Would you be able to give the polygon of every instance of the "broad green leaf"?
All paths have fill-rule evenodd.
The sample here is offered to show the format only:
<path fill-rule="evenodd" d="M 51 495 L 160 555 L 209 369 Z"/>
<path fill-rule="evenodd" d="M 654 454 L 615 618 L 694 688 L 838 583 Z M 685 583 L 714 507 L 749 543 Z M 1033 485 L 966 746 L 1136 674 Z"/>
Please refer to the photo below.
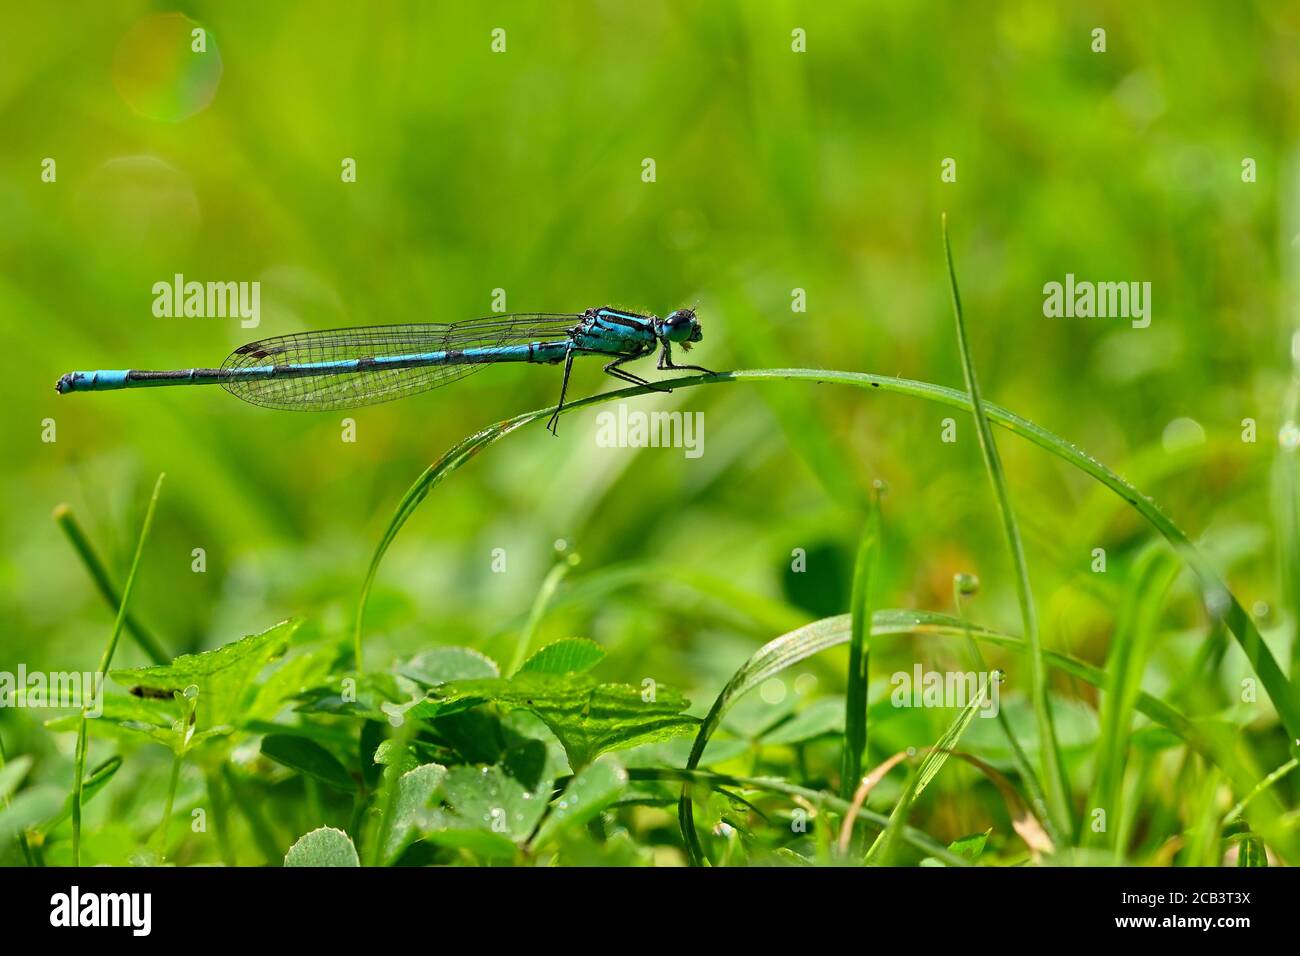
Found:
<path fill-rule="evenodd" d="M 318 648 L 290 658 L 275 668 L 258 688 L 252 704 L 240 713 L 241 721 L 274 719 L 288 702 L 296 698 L 305 691 L 316 686 L 328 676 L 336 651 L 332 648 Z"/>
<path fill-rule="evenodd" d="M 530 657 L 521 667 L 519 673 L 540 673 L 561 675 L 586 672 L 606 657 L 604 649 L 594 642 L 584 638 L 567 638 L 548 644 Z"/>
<path fill-rule="evenodd" d="M 272 760 L 299 772 L 306 774 L 335 789 L 346 791 L 356 791 L 357 784 L 338 759 L 322 746 L 309 738 L 284 734 L 268 735 L 262 740 L 261 749 L 262 754 Z"/>
<path fill-rule="evenodd" d="M 546 809 L 551 785 L 549 780 L 531 791 L 499 766 L 477 767 L 462 765 L 450 769 L 442 780 L 441 789 L 442 803 L 428 814 L 426 825 L 427 839 L 444 846 L 467 848 L 493 856 L 514 855 L 516 845 L 527 839 Z"/>
<path fill-rule="evenodd" d="M 600 758 L 574 776 L 556 801 L 539 829 L 533 845 L 542 846 L 565 829 L 582 825 L 611 804 L 622 794 L 628 783 L 628 773 L 614 756 L 607 755 Z"/>
<path fill-rule="evenodd" d="M 228 735 L 234 731 L 229 725 L 223 725 L 199 732 L 193 732 L 193 727 L 188 735 L 179 721 L 170 728 L 163 728 L 148 724 L 138 723 L 128 721 L 118 725 L 125 731 L 140 734 L 178 754 L 183 752 L 207 740 Z"/>
<path fill-rule="evenodd" d="M 842 732 L 845 724 L 845 706 L 842 699 L 828 698 L 814 702 L 789 720 L 782 723 L 761 737 L 761 742 L 766 745 L 790 745 L 810 740 L 829 734 Z"/>
<path fill-rule="evenodd" d="M 0 800 L 8 799 L 14 793 L 30 769 L 34 759 L 29 755 L 22 755 L 4 764 L 0 769 Z"/>
<path fill-rule="evenodd" d="M 420 689 L 416 682 L 396 674 L 374 671 L 359 676 L 354 673 L 333 674 L 322 684 L 308 689 L 297 695 L 298 704 L 296 708 L 299 712 L 336 714 L 391 723 L 391 714 L 384 708 L 400 701 L 403 708 L 411 698 L 420 699 Z"/>
<path fill-rule="evenodd" d="M 509 859 L 515 856 L 518 850 L 517 844 L 506 835 L 484 830 L 457 828 L 446 828 L 429 832 L 424 839 L 428 842 L 452 849 L 463 849 L 483 858 Z"/>
<path fill-rule="evenodd" d="M 601 684 L 583 675 L 554 675 L 530 673 L 504 679 L 459 682 L 430 690 L 429 699 L 411 710 L 411 716 L 431 718 L 491 701 L 532 711 L 545 722 L 563 745 L 573 770 L 579 770 L 605 751 L 675 737 L 697 727 L 698 720 L 682 713 L 690 702 L 672 689 L 660 686 L 648 701 L 640 688 L 622 684 Z"/>
<path fill-rule="evenodd" d="M 88 731 L 95 735 L 127 740 L 143 738 L 162 745 L 174 753 L 183 752 L 207 740 L 227 735 L 235 729 L 229 725 L 217 725 L 198 732 L 196 726 L 182 723 L 181 710 L 175 700 L 143 699 L 128 695 L 104 695 L 101 715 L 87 720 Z M 47 721 L 45 726 L 56 731 L 77 731 L 81 714 L 67 714 Z"/>
<path fill-rule="evenodd" d="M 289 850 L 284 859 L 284 867 L 359 867 L 360 863 L 356 849 L 350 837 L 341 830 L 323 826 L 300 837 Z"/>
<path fill-rule="evenodd" d="M 409 745 L 397 739 L 389 738 L 381 742 L 376 749 L 374 755 L 374 763 L 384 767 L 397 768 L 401 773 L 418 766 L 418 761 L 414 758 Z"/>
<path fill-rule="evenodd" d="M 144 699 L 128 694 L 106 694 L 101 697 L 102 712 L 100 716 L 90 718 L 87 723 L 88 729 L 93 733 L 97 732 L 119 737 L 124 735 L 118 732 L 125 724 L 144 724 L 166 729 L 179 719 L 181 711 L 174 699 Z M 52 718 L 44 723 L 50 730 L 60 732 L 65 731 L 74 732 L 78 730 L 82 714 L 75 712 Z"/>
<path fill-rule="evenodd" d="M 985 831 L 965 836 L 958 839 L 949 844 L 949 850 L 965 859 L 973 861 L 978 859 L 984 851 L 989 836 L 992 831 L 991 827 Z"/>
<path fill-rule="evenodd" d="M 176 657 L 170 664 L 111 671 L 110 678 L 124 686 L 138 686 L 154 690 L 180 690 L 192 684 L 198 687 L 198 725 L 205 728 L 232 723 L 239 714 L 242 699 L 251 681 L 271 659 L 283 653 L 300 622 L 285 621 L 258 634 L 249 636 L 210 651 Z"/>
<path fill-rule="evenodd" d="M 447 774 L 447 768 L 437 764 L 426 764 L 407 771 L 398 779 L 398 790 L 389 831 L 385 841 L 385 859 L 390 863 L 397 858 L 417 833 L 429 825 L 432 799 Z"/>
<path fill-rule="evenodd" d="M 444 715 L 430 723 L 438 738 L 454 751 L 461 759 L 452 761 L 456 763 L 495 764 L 501 761 L 504 743 L 499 717 L 486 709 L 482 708 Z"/>
<path fill-rule="evenodd" d="M 423 652 L 397 668 L 398 673 L 426 687 L 435 686 L 454 681 L 494 678 L 500 674 L 498 665 L 489 657 L 473 649 L 462 647 L 438 647 Z"/>

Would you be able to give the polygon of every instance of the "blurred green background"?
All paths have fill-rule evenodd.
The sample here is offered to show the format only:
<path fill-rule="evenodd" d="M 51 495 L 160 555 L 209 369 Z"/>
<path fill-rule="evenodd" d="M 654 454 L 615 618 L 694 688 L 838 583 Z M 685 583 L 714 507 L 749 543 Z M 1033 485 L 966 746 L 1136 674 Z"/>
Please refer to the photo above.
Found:
<path fill-rule="evenodd" d="M 697 302 L 706 337 L 691 359 L 716 369 L 784 366 L 876 371 L 961 387 L 938 224 L 947 210 L 974 350 L 987 397 L 1076 442 L 1156 498 L 1211 555 L 1272 642 L 1284 625 L 1270 487 L 1291 367 L 1295 262 L 1300 6 L 1268 3 L 496 3 L 186 3 L 182 15 L 146 2 L 12 6 L 0 31 L 0 340 L 4 349 L 3 667 L 82 670 L 97 660 L 112 619 L 49 514 L 69 502 L 120 582 L 155 474 L 168 474 L 134 609 L 173 653 L 215 646 L 297 614 L 317 633 L 344 639 L 370 554 L 406 486 L 449 445 L 482 426 L 556 400 L 557 369 L 491 368 L 447 390 L 350 413 L 284 413 L 250 407 L 214 387 L 56 397 L 55 378 L 72 369 L 212 366 L 247 339 L 334 326 L 458 320 L 489 314 L 498 288 L 512 311 L 576 311 L 609 303 L 658 314 Z M 888 483 L 880 606 L 950 610 L 952 573 L 968 570 L 985 582 L 972 611 L 981 621 L 1019 631 L 1013 584 L 970 422 L 959 415 L 956 444 L 939 440 L 947 410 L 901 397 L 792 383 L 706 387 L 638 399 L 636 406 L 705 412 L 705 453 L 597 447 L 594 409 L 565 417 L 557 441 L 536 425 L 493 448 L 433 492 L 398 539 L 380 573 L 365 631 L 375 665 L 439 642 L 508 649 L 562 538 L 582 557 L 540 635 L 588 635 L 610 649 L 607 674 L 634 681 L 650 673 L 706 704 L 743 657 L 783 627 L 846 609 L 853 550 L 872 481 Z M 1103 661 L 1127 565 L 1149 534 L 1116 498 L 1005 432 L 1000 439 L 1049 646 Z M 1042 286 L 1070 272 L 1080 279 L 1152 282 L 1153 323 L 1141 331 L 1118 319 L 1044 319 Z M 188 280 L 261 281 L 261 327 L 226 319 L 155 318 L 151 287 L 181 272 Z M 959 649 L 905 642 L 872 655 L 876 674 L 958 655 Z M 1181 605 L 1187 635 L 1156 654 L 1184 660 L 1198 642 L 1196 602 Z M 576 369 L 573 395 L 613 387 L 595 361 Z M 1108 574 L 1088 570 L 1095 547 L 1108 549 Z M 207 53 L 189 51 L 194 27 L 209 30 Z M 5 714 L 22 750 L 31 726 Z M 342 418 L 356 419 L 357 442 L 341 441 Z M 1243 418 L 1257 421 L 1258 442 L 1241 441 Z M 956 159 L 957 182 L 940 182 L 944 158 Z M 1003 660 L 1014 697 L 1022 662 Z M 357 182 L 341 182 L 343 159 L 356 159 Z M 1096 27 L 1107 30 L 1107 52 L 1090 51 Z M 1242 182 L 1243 158 L 1257 161 L 1257 182 Z M 206 550 L 206 573 L 191 571 L 192 549 Z M 834 660 L 813 667 L 836 690 Z M 790 570 L 796 548 L 808 552 L 807 572 Z M 57 161 L 57 181 L 41 181 L 45 157 Z M 507 572 L 492 573 L 495 548 L 506 549 Z M 806 53 L 791 50 L 794 29 L 806 30 Z M 144 662 L 127 641 L 117 663 Z"/>

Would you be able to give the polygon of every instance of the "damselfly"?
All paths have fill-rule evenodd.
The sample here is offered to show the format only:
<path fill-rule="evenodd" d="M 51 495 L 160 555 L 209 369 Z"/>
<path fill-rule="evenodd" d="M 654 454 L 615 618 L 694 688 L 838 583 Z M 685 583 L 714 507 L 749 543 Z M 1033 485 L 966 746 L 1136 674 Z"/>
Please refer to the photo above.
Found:
<path fill-rule="evenodd" d="M 57 382 L 58 393 L 189 384 L 217 384 L 251 404 L 280 409 L 329 410 L 357 407 L 395 400 L 457 381 L 487 365 L 505 362 L 564 365 L 559 403 L 547 426 L 554 435 L 564 405 L 573 359 L 586 354 L 610 358 L 603 370 L 618 379 L 668 392 L 670 387 L 645 380 L 621 366 L 659 350 L 658 369 L 710 371 L 699 366 L 674 364 L 671 356 L 674 343 L 686 351 L 703 336 L 693 309 L 679 309 L 662 318 L 606 307 L 577 314 L 525 313 L 495 316 L 450 324 L 413 324 L 353 328 L 293 334 L 260 340 L 237 348 L 219 368 L 196 368 L 170 371 L 116 370 L 65 373 Z"/>

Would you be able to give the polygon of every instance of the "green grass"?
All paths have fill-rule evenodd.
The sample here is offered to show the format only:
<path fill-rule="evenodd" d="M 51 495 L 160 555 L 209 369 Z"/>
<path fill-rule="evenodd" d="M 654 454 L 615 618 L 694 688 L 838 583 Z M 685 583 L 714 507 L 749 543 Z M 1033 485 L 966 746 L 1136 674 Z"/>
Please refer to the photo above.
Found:
<path fill-rule="evenodd" d="M 1014 569 L 1017 595 L 1023 629 L 1030 650 L 1028 681 L 1039 736 L 1042 767 L 1048 805 L 1058 831 L 1071 830 L 1071 812 L 1066 795 L 1071 788 L 1056 736 L 1048 693 L 1041 638 L 1021 535 L 1012 505 L 998 450 L 983 403 L 967 334 L 945 214 L 942 220 L 943 244 L 963 373 L 969 395 L 981 453 L 993 489 L 999 515 Z"/>
<path fill-rule="evenodd" d="M 1185 851 L 1191 862 L 1209 862 L 1220 843 L 1213 794 L 1228 785 L 1273 852 L 1290 852 L 1294 839 L 1276 811 L 1256 801 L 1264 784 L 1227 748 L 1170 705 L 1140 691 L 1140 678 L 1179 558 L 1203 574 L 1208 564 L 1163 512 L 1109 470 L 1062 439 L 997 406 L 980 401 L 980 418 L 1019 434 L 1110 486 L 1177 547 L 1149 552 L 1143 568 L 1164 568 L 1160 587 L 1140 568 L 1133 579 L 1133 604 L 1114 640 L 1107 672 L 1043 648 L 1032 629 L 1020 638 L 924 612 L 870 612 L 869 586 L 880 545 L 879 510 L 875 506 L 859 548 L 850 614 L 796 630 L 764 646 L 727 683 L 702 722 L 678 716 L 687 702 L 669 689 L 602 683 L 586 674 L 605 654 L 553 645 L 525 660 L 544 612 L 575 562 L 562 558 L 545 577 L 504 670 L 482 653 L 449 649 L 381 669 L 340 671 L 338 666 L 363 660 L 361 637 L 366 607 L 384 557 L 400 531 L 435 487 L 482 450 L 549 413 L 548 408 L 516 417 L 463 440 L 427 470 L 402 498 L 372 557 L 356 610 L 351 654 L 343 655 L 337 642 L 320 641 L 257 683 L 257 674 L 289 646 L 254 638 L 181 662 L 113 674 L 118 683 L 172 688 L 193 682 L 179 700 L 182 738 L 168 744 L 173 753 L 155 844 L 159 858 L 168 852 L 167 835 L 183 760 L 193 748 L 210 782 L 225 779 L 253 839 L 269 858 L 277 837 L 244 797 L 227 761 L 237 739 L 264 726 L 284 729 L 263 739 L 262 755 L 300 778 L 319 814 L 326 811 L 319 785 L 351 796 L 354 808 L 339 831 L 369 865 L 433 856 L 530 860 L 591 836 L 590 823 L 625 802 L 653 806 L 669 799 L 659 787 L 634 796 L 636 780 L 685 780 L 678 803 L 682 838 L 691 863 L 705 864 L 717 850 L 699 839 L 695 806 L 734 830 L 738 807 L 756 815 L 763 793 L 799 794 L 838 831 L 835 815 L 850 811 L 878 829 L 865 861 L 875 864 L 895 862 L 895 841 L 954 865 L 956 858 L 906 826 L 919 797 L 938 776 L 984 699 L 969 702 L 918 764 L 912 764 L 886 816 L 870 812 L 854 801 L 869 709 L 866 663 L 871 644 L 888 634 L 932 632 L 964 637 L 983 670 L 982 644 L 1014 648 L 1045 669 L 1061 671 L 1105 690 L 1093 801 L 1123 820 L 1122 786 L 1134 712 L 1155 721 L 1206 764 L 1193 807 L 1198 839 Z M 745 777 L 696 776 L 730 709 L 749 693 L 816 654 L 848 641 L 850 651 L 837 794 L 802 783 L 818 777 L 807 767 L 779 787 Z M 959 753 L 996 783 L 1008 807 L 1039 807 L 1037 822 L 1023 813 L 1015 831 L 1032 852 L 1068 853 L 1070 830 L 1048 809 L 1011 725 L 1003 719 L 1003 730 L 1014 749 L 1020 787 L 973 754 Z M 970 409 L 970 396 L 930 384 L 857 373 L 805 370 L 755 370 L 675 380 L 675 388 L 779 379 L 844 383 L 866 390 L 891 391 Z M 437 809 L 442 782 L 402 795 L 416 771 L 451 782 L 447 767 L 493 758 L 501 776 L 484 795 L 488 826 Z M 564 766 L 585 773 L 598 752 L 628 748 L 643 754 L 628 773 L 611 757 L 600 784 L 582 784 L 597 795 L 582 813 L 570 813 L 570 787 L 556 784 Z M 497 828 L 494 813 L 510 814 L 510 787 L 553 799 L 552 808 L 517 831 Z M 110 669 L 157 501 L 156 486 L 101 669 Z M 99 722 L 130 738 L 154 705 L 127 698 Z M 654 763 L 655 744 L 687 732 L 695 723 L 699 729 L 683 768 Z M 1273 663 L 1259 675 L 1285 721 L 1294 694 Z M 82 788 L 74 787 L 71 802 L 72 861 L 80 860 Z M 1258 662 L 1273 660 L 1230 613 L 1224 620 Z M 79 721 L 76 780 L 83 777 L 90 721 Z M 239 862 L 228 813 L 223 813 L 222 858 Z M 639 386 L 582 400 L 577 408 L 645 393 Z M 801 768 L 814 741 L 836 731 L 831 725 L 798 740 Z M 989 471 L 1000 494 L 1010 496 L 995 457 Z M 1039 757 L 1060 747 L 1054 736 L 1039 736 Z M 167 744 L 166 713 L 159 710 L 155 738 Z M 246 722 L 248 712 L 282 717 L 273 724 Z M 326 677 L 305 687 L 292 668 Z M 392 735 L 368 733 L 384 721 L 398 723 Z M 777 735 L 797 720 L 788 716 L 766 730 Z M 383 766 L 372 786 L 365 783 L 373 759 Z M 747 746 L 755 757 L 764 752 L 762 732 Z M 80 554 L 91 553 L 83 535 L 72 539 Z M 1128 847 L 1110 844 L 1118 860 L 1127 859 Z M 1032 826 L 1055 836 L 1037 842 Z M 870 645 L 863 621 L 875 617 Z"/>
<path fill-rule="evenodd" d="M 128 573 L 111 632 L 97 669 L 98 674 L 108 674 L 126 619 L 140 563 L 154 518 L 164 477 L 161 473 L 154 486 L 141 527 L 133 559 Z M 84 776 L 88 742 L 88 720 L 84 706 L 77 729 L 76 752 L 71 800 L 71 851 L 73 866 L 79 865 Z M 163 819 L 170 815 L 176 781 L 174 768 Z M 56 521 L 61 516 L 56 512 Z"/>

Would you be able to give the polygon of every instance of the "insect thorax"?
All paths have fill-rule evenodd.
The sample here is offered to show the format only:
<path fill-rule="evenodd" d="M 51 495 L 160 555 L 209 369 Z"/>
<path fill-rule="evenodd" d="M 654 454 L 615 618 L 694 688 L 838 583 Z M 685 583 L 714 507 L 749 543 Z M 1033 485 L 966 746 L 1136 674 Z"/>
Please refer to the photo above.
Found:
<path fill-rule="evenodd" d="M 600 310 L 587 318 L 575 329 L 572 337 L 576 347 L 612 354 L 638 354 L 654 347 L 657 340 L 652 319 L 628 313 L 623 313 L 610 310 Z"/>

